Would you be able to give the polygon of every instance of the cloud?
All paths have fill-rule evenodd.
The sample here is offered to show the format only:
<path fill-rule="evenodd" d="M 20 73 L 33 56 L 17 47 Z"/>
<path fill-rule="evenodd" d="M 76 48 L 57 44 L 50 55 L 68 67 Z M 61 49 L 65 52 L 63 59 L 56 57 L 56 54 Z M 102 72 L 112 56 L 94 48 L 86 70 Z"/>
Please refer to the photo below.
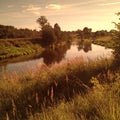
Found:
<path fill-rule="evenodd" d="M 50 9 L 56 10 L 60 10 L 62 6 L 58 4 L 50 4 L 45 7 L 45 8 Z"/>
<path fill-rule="evenodd" d="M 120 2 L 112 2 L 110 3 L 99 4 L 102 6 L 105 6 L 116 5 L 120 4 Z"/>
<path fill-rule="evenodd" d="M 9 8 L 13 8 L 15 6 L 13 5 L 8 5 L 7 7 Z"/>
<path fill-rule="evenodd" d="M 29 5 L 27 6 L 21 6 L 25 9 L 21 12 L 26 13 L 31 13 L 36 15 L 40 15 L 40 13 L 41 7 L 34 5 Z"/>

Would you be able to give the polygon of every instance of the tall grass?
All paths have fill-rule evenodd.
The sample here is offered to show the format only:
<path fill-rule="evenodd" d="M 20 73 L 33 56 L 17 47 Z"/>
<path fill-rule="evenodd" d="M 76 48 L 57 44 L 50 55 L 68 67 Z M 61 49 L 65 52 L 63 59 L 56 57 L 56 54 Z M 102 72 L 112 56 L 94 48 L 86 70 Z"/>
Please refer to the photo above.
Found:
<path fill-rule="evenodd" d="M 18 119 L 16 120 L 23 119 L 21 120 L 28 119 L 30 115 L 31 116 L 35 114 L 37 112 L 41 112 L 43 107 L 48 108 L 52 106 L 56 106 L 61 100 L 70 101 L 72 97 L 73 98 L 75 94 L 81 93 L 83 95 L 91 91 L 91 86 L 92 88 L 93 83 L 89 82 L 92 77 L 96 77 L 99 81 L 102 84 L 108 82 L 108 83 L 112 82 L 116 80 L 116 74 L 111 70 L 112 60 L 113 59 L 103 59 L 94 61 L 90 61 L 86 62 L 81 58 L 76 58 L 72 60 L 70 60 L 66 63 L 62 63 L 59 65 L 54 65 L 51 67 L 49 67 L 44 64 L 39 68 L 37 69 L 36 73 L 31 73 L 25 76 L 21 77 L 20 78 L 17 74 L 13 77 L 4 77 L 4 79 L 0 81 L 0 119 L 3 120 L 7 118 L 14 119 Z"/>
<path fill-rule="evenodd" d="M 120 118 L 120 100 L 119 102 L 120 96 L 120 78 L 117 78 L 116 76 L 116 82 L 109 84 L 110 85 L 106 84 L 102 85 L 98 83 L 100 82 L 95 78 L 92 78 L 92 81 L 94 81 L 94 86 L 92 90 L 87 94 L 83 96 L 81 95 L 76 95 L 74 98 L 74 99 L 67 103 L 63 101 L 57 106 L 56 107 L 47 109 L 43 108 L 43 110 L 41 113 L 37 113 L 29 118 L 29 120 L 119 120 Z"/>

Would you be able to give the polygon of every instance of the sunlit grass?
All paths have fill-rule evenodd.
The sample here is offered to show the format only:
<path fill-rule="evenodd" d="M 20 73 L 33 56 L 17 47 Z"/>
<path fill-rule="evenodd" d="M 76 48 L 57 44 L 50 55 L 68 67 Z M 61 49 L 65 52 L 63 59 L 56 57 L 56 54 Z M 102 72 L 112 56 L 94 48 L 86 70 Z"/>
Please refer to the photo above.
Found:
<path fill-rule="evenodd" d="M 119 80 L 116 76 L 116 82 L 109 84 L 100 85 L 97 79 L 93 78 L 93 79 L 96 79 L 93 81 L 97 83 L 98 84 L 94 84 L 94 89 L 93 89 L 87 94 L 83 96 L 81 95 L 76 95 L 74 98 L 74 99 L 67 103 L 63 101 L 57 106 L 52 108 L 47 109 L 43 108 L 43 110 L 41 113 L 37 113 L 29 118 L 29 120 L 119 120 L 120 118 L 120 101 L 119 103 L 120 95 L 119 97 L 120 91 L 120 78 Z"/>
<path fill-rule="evenodd" d="M 40 44 L 38 40 L 28 40 L 30 39 L 26 40 L 21 40 L 17 39 L 19 40 L 15 39 L 17 40 L 1 40 L 0 43 L 0 59 L 3 59 L 15 57 L 26 55 L 29 55 L 33 53 L 40 53 L 44 50 L 43 49 Z M 35 41 L 36 43 L 33 42 Z"/>
<path fill-rule="evenodd" d="M 88 60 L 90 61 L 85 62 L 83 58 L 76 58 L 65 63 L 64 61 L 60 64 L 56 64 L 49 67 L 47 65 L 43 64 L 40 68 L 38 66 L 36 72 L 31 71 L 27 74 L 21 77 L 15 73 L 14 72 L 14 76 L 4 76 L 4 77 L 0 82 L 0 119 L 6 119 L 7 116 L 11 119 L 21 119 L 23 120 L 29 118 L 29 116 L 33 115 L 38 112 L 42 112 L 43 107 L 44 109 L 58 105 L 60 101 L 66 100 L 65 101 L 65 102 L 70 101 L 75 95 L 80 93 L 86 97 L 85 93 L 86 94 L 90 92 L 90 94 L 92 90 L 91 88 L 93 83 L 90 82 L 92 78 L 93 77 L 97 77 L 95 78 L 99 80 L 100 84 L 106 83 L 110 83 L 114 81 L 118 79 L 119 73 L 117 74 L 113 72 L 111 68 L 112 64 L 112 59 L 104 59 L 93 61 Z M 91 102 L 94 103 L 94 99 L 92 97 Z M 66 119 L 70 118 L 68 113 L 68 118 L 65 116 Z M 90 106 L 89 105 L 88 108 L 88 112 L 90 108 Z M 65 104 L 67 110 L 69 111 L 69 110 Z M 50 116 L 52 120 L 52 118 L 54 116 Z M 101 87 L 99 90 L 102 91 Z M 76 106 L 76 111 L 77 109 L 77 104 Z M 75 99 L 79 99 L 80 98 L 75 98 Z M 72 116 L 76 118 L 74 115 Z M 80 96 L 81 99 L 86 98 L 81 98 Z M 98 96 L 95 97 L 98 98 Z M 93 81 L 94 83 L 94 78 Z M 98 93 L 93 93 L 96 94 Z M 95 116 L 90 116 L 93 117 Z M 117 75 L 117 79 L 116 78 Z"/>

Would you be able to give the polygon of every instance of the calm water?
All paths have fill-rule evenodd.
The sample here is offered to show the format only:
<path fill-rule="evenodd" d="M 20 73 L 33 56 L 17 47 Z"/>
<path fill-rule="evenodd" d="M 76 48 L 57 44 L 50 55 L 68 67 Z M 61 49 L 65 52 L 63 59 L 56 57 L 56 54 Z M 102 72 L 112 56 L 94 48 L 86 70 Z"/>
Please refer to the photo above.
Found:
<path fill-rule="evenodd" d="M 81 57 L 85 59 L 86 60 L 88 60 L 88 58 L 93 60 L 101 57 L 110 57 L 112 54 L 112 50 L 110 49 L 105 49 L 104 47 L 97 45 L 92 44 L 92 45 L 86 47 L 80 44 L 81 45 L 78 45 L 74 43 L 75 44 L 65 46 L 58 48 L 53 51 L 54 50 L 47 50 L 42 53 L 43 54 L 39 56 L 39 57 L 31 59 L 32 60 L 27 60 L 29 59 L 20 62 L 6 63 L 5 63 L 2 65 L 0 65 L 0 76 L 2 76 L 4 74 L 11 74 L 15 72 L 16 72 L 21 75 L 26 73 L 31 70 L 31 71 L 35 71 L 37 67 L 40 67 L 43 62 L 48 65 L 56 63 L 59 63 L 66 60 L 75 58 L 76 57 Z"/>

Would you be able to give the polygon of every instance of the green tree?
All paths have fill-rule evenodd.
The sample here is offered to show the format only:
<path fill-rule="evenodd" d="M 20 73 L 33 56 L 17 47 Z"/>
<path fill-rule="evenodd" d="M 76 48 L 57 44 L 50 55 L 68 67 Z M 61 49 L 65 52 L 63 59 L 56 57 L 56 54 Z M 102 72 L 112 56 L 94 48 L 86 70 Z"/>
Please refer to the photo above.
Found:
<path fill-rule="evenodd" d="M 90 39 L 92 35 L 92 29 L 87 27 L 86 26 L 83 30 L 84 38 L 86 39 Z"/>
<path fill-rule="evenodd" d="M 80 41 L 84 41 L 83 40 L 84 35 L 82 30 L 78 29 L 76 32 L 78 37 L 80 40 Z"/>
<path fill-rule="evenodd" d="M 46 17 L 44 16 L 40 16 L 36 21 L 40 26 L 41 30 L 47 23 L 48 25 L 48 21 Z"/>
<path fill-rule="evenodd" d="M 38 31 L 34 30 L 35 31 L 25 28 L 26 29 L 22 29 L 24 28 L 18 29 L 13 26 L 10 26 L 0 25 L 0 39 L 15 38 L 31 38 L 29 37 L 33 38 L 31 37 L 37 37 L 39 33 Z"/>
<path fill-rule="evenodd" d="M 60 26 L 56 23 L 54 26 L 54 31 L 57 38 L 57 41 L 60 41 L 61 39 L 61 30 Z"/>
<path fill-rule="evenodd" d="M 49 25 L 45 25 L 44 27 L 43 25 L 42 32 L 42 44 L 46 46 L 53 46 L 53 45 L 56 40 L 57 39 L 53 28 Z"/>
<path fill-rule="evenodd" d="M 120 22 L 119 23 L 115 23 L 114 21 L 114 23 L 117 29 L 117 32 L 116 30 L 113 40 L 114 38 L 114 49 L 113 47 L 114 51 L 113 53 L 114 53 L 116 63 L 120 65 Z M 120 13 L 120 12 L 118 12 L 117 14 L 119 17 Z M 118 19 L 120 20 L 120 18 Z"/>

